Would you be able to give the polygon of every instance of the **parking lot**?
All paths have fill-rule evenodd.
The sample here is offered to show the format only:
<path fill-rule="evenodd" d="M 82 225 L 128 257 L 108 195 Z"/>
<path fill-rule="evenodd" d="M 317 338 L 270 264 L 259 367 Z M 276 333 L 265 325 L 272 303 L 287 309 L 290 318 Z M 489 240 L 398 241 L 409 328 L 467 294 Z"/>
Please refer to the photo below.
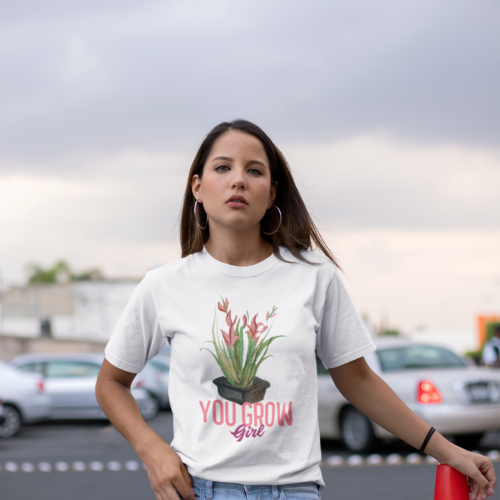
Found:
<path fill-rule="evenodd" d="M 54 421 L 23 428 L 20 435 L 0 441 L 0 455 L 1 473 L 0 492 L 3 500 L 24 500 L 31 497 L 40 500 L 61 500 L 69 498 L 73 500 L 104 500 L 113 497 L 128 500 L 155 498 L 150 488 L 148 478 L 140 460 L 132 448 L 107 421 Z M 411 500 L 432 499 L 436 464 L 417 454 L 413 448 L 402 443 L 396 443 L 382 447 L 377 454 L 365 455 L 353 455 L 345 451 L 338 441 L 322 440 L 322 471 L 327 488 L 322 493 L 322 500 L 371 498 L 375 500 L 389 498 Z M 169 443 L 173 439 L 172 415 L 171 411 L 163 411 L 147 423 Z M 500 475 L 500 464 L 497 451 L 500 447 L 500 433 L 488 433 L 481 442 L 478 451 L 495 459 L 496 471 Z M 500 498 L 497 492 L 493 498 Z"/>

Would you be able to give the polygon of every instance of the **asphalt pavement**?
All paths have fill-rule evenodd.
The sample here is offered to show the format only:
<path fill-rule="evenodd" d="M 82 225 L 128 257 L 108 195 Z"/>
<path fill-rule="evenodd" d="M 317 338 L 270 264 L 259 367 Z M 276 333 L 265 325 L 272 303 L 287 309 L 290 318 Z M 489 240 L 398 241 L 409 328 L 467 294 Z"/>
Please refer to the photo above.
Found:
<path fill-rule="evenodd" d="M 0 441 L 0 499 L 5 500 L 102 500 L 117 498 L 124 500 L 139 500 L 155 499 L 142 463 L 131 446 L 126 441 L 109 423 L 84 421 L 78 422 L 52 422 L 25 427 L 19 435 L 13 438 Z M 415 453 L 414 449 L 400 442 L 382 448 L 379 453 L 366 456 L 353 455 L 344 450 L 339 442 L 324 440 L 322 444 L 322 472 L 327 487 L 322 493 L 322 500 L 381 499 L 432 500 L 436 470 L 435 462 L 428 462 L 424 456 Z M 162 412 L 148 424 L 169 443 L 173 437 L 172 416 L 171 412 Z M 497 451 L 500 447 L 500 433 L 489 433 L 482 441 L 478 451 L 496 458 L 495 469 L 500 477 L 500 464 Z M 498 492 L 492 498 L 500 498 Z"/>

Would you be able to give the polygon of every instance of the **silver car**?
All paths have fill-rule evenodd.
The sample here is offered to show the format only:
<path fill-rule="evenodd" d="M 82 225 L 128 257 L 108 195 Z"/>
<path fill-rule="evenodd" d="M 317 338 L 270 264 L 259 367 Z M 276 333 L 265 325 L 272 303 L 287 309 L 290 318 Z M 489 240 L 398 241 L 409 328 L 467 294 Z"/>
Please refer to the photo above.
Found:
<path fill-rule="evenodd" d="M 170 363 L 170 357 L 162 355 L 157 355 L 147 363 L 146 367 L 137 375 L 136 379 L 139 386 L 147 390 L 151 395 L 157 399 L 161 408 L 166 409 L 170 409 L 170 404 L 168 390 L 168 386 Z"/>
<path fill-rule="evenodd" d="M 411 342 L 403 339 L 375 339 L 377 350 L 365 358 L 371 367 L 417 415 L 441 433 L 452 437 L 462 447 L 474 447 L 487 431 L 500 429 L 500 371 L 472 366 L 447 348 Z M 329 373 L 318 358 L 318 408 L 320 435 L 326 438 L 341 438 L 348 449 L 355 452 L 369 452 L 378 446 L 381 438 L 394 439 L 393 435 L 371 421 L 349 403 L 336 388 Z"/>
<path fill-rule="evenodd" d="M 102 419 L 106 417 L 98 403 L 95 394 L 95 386 L 98 374 L 104 358 L 103 354 L 34 354 L 21 356 L 11 359 L 10 364 L 23 372 L 38 374 L 44 376 L 46 392 L 50 397 L 51 410 L 50 419 Z M 158 410 L 158 403 L 145 389 L 137 387 L 137 380 L 132 386 L 132 393 L 138 404 L 142 417 L 146 420 L 154 417 Z"/>
<path fill-rule="evenodd" d="M 35 422 L 41 420 L 47 419 L 50 414 L 50 399 L 47 393 L 43 379 L 40 375 L 34 374 L 21 373 L 7 363 L 0 362 L 0 399 L 3 403 L 3 411 L 0 411 L 0 438 L 6 438 L 11 437 L 18 433 L 22 424 Z"/>

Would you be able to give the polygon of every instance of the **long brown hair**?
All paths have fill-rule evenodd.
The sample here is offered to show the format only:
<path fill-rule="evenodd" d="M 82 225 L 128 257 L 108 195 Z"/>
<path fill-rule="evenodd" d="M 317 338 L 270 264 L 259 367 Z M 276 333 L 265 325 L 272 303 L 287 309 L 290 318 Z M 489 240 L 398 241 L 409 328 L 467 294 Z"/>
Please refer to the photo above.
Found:
<path fill-rule="evenodd" d="M 192 192 L 191 182 L 194 175 L 203 176 L 203 169 L 215 141 L 224 133 L 231 130 L 241 131 L 256 137 L 262 143 L 270 163 L 271 185 L 278 181 L 278 189 L 274 204 L 280 208 L 282 215 L 282 222 L 277 232 L 272 235 L 262 233 L 262 237 L 273 245 L 273 251 L 276 257 L 286 262 L 282 257 L 279 250 L 280 245 L 286 247 L 297 259 L 310 264 L 318 264 L 309 261 L 301 255 L 300 250 L 312 250 L 312 242 L 339 268 L 339 264 L 329 249 L 311 218 L 293 179 L 288 163 L 281 152 L 262 129 L 248 121 L 239 119 L 231 122 L 223 122 L 213 128 L 204 139 L 193 161 L 188 177 L 181 214 L 180 235 L 182 258 L 202 250 L 209 238 L 210 232 L 208 224 L 204 223 L 207 216 L 202 203 L 198 203 L 197 208 L 198 223 L 206 229 L 202 229 L 197 226 L 194 211 L 195 198 Z M 279 215 L 277 210 L 271 207 L 260 222 L 265 232 L 272 232 L 279 224 Z"/>

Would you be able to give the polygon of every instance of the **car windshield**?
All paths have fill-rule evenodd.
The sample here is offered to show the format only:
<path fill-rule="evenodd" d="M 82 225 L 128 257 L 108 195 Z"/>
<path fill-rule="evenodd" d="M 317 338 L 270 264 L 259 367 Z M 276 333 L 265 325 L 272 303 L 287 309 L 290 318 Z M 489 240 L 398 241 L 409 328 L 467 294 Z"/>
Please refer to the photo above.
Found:
<path fill-rule="evenodd" d="M 451 351 L 447 349 L 433 346 L 417 345 L 393 348 L 380 349 L 376 350 L 380 363 L 383 372 L 411 369 L 430 369 L 453 368 L 462 368 L 467 367 L 467 364 Z"/>
<path fill-rule="evenodd" d="M 80 361 L 52 361 L 47 363 L 46 374 L 46 378 L 89 377 L 97 377 L 101 366 L 95 363 Z"/>

